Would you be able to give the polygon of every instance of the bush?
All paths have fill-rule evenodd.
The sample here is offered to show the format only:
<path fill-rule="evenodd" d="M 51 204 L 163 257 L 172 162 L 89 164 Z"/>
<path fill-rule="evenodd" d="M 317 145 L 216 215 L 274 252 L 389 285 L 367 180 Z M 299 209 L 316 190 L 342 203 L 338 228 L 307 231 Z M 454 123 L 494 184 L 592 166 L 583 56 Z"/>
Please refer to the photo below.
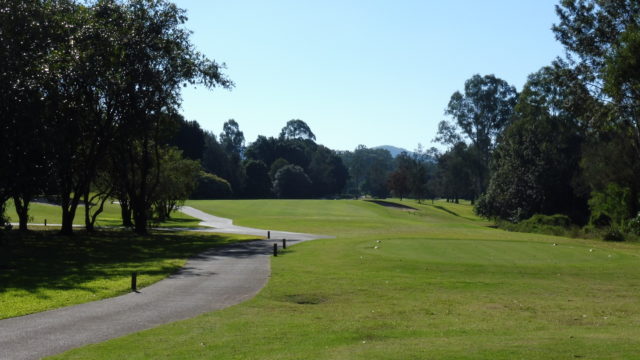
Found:
<path fill-rule="evenodd" d="M 630 192 L 628 188 L 624 188 L 611 182 L 603 191 L 596 191 L 592 192 L 589 202 L 589 206 L 591 211 L 591 217 L 590 222 L 597 226 L 608 222 L 611 227 L 618 229 L 622 229 L 626 220 L 629 216 L 627 211 L 630 197 Z"/>
<path fill-rule="evenodd" d="M 628 221 L 628 231 L 633 234 L 636 235 L 640 235 L 640 211 L 636 216 L 636 217 Z"/>
<path fill-rule="evenodd" d="M 614 228 L 610 228 L 603 236 L 603 240 L 608 241 L 613 241 L 620 242 L 625 240 L 625 237 L 623 233 L 619 230 Z"/>
<path fill-rule="evenodd" d="M 307 175 L 301 167 L 294 165 L 287 165 L 283 167 L 276 173 L 273 186 L 274 193 L 280 198 L 303 198 L 311 196 L 311 181 Z"/>
<path fill-rule="evenodd" d="M 548 215 L 536 214 L 530 218 L 516 223 L 500 220 L 497 223 L 498 227 L 510 231 L 547 234 L 551 235 L 564 236 L 578 237 L 580 232 L 577 226 L 572 225 L 571 220 L 568 216 L 562 214 Z"/>
<path fill-rule="evenodd" d="M 198 183 L 195 190 L 190 197 L 192 199 L 226 199 L 231 198 L 233 193 L 230 185 L 228 181 L 211 173 L 201 172 L 198 179 Z"/>
<path fill-rule="evenodd" d="M 549 215 L 535 214 L 530 218 L 524 221 L 532 224 L 546 226 L 556 226 L 565 228 L 571 226 L 571 220 L 568 216 L 561 214 Z"/>

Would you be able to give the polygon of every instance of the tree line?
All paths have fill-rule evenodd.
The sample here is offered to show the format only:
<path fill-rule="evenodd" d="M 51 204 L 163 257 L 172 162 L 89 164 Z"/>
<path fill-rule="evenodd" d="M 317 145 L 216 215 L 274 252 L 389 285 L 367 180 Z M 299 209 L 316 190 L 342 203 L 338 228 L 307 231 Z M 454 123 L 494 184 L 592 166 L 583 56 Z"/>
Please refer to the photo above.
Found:
<path fill-rule="evenodd" d="M 640 57 L 640 5 L 637 1 L 563 0 L 555 7 L 559 20 L 552 29 L 557 39 L 566 49 L 566 54 L 530 75 L 521 92 L 495 76 L 474 76 L 465 83 L 464 91 L 453 94 L 446 110 L 450 118 L 440 123 L 436 140 L 448 146 L 448 150 L 439 157 L 439 168 L 450 176 L 445 176 L 452 196 L 475 200 L 476 212 L 482 216 L 517 222 L 530 218 L 535 214 L 564 214 L 576 224 L 606 227 L 618 239 L 623 232 L 639 231 L 640 151 L 640 74 L 638 64 Z M 449 164 L 440 167 L 442 160 Z"/>
<path fill-rule="evenodd" d="M 184 12 L 166 0 L 101 0 L 88 3 L 69 0 L 43 0 L 17 1 L 0 0 L 1 58 L 0 78 L 2 122 L 0 145 L 0 215 L 8 199 L 13 199 L 21 228 L 27 228 L 29 203 L 41 194 L 51 194 L 62 207 L 63 233 L 69 233 L 79 205 L 84 204 L 86 229 L 91 229 L 105 202 L 116 199 L 120 205 L 124 224 L 144 234 L 151 218 L 165 219 L 185 198 L 326 198 L 371 196 L 425 199 L 472 200 L 479 215 L 518 222 L 537 214 L 564 214 L 577 224 L 606 225 L 617 231 L 629 231 L 639 210 L 640 140 L 640 77 L 636 66 L 640 55 L 639 4 L 630 0 L 562 0 L 556 7 L 560 22 L 552 27 L 557 39 L 566 47 L 566 55 L 530 75 L 521 91 L 494 75 L 474 75 L 450 99 L 434 140 L 446 149 L 421 149 L 394 157 L 386 150 L 359 146 L 353 151 L 335 151 L 317 143 L 311 128 L 299 118 L 288 121 L 276 137 L 259 136 L 247 145 L 237 120 L 226 120 L 219 135 L 202 129 L 196 121 L 187 121 L 178 113 L 181 87 L 188 83 L 230 89 L 234 84 L 221 72 L 224 67 L 196 51 L 190 41 Z"/>
<path fill-rule="evenodd" d="M 119 200 L 125 225 L 130 225 L 139 233 L 146 233 L 152 210 L 162 213 L 162 207 L 172 206 L 161 189 L 172 188 L 168 174 L 173 172 L 166 164 L 183 157 L 168 144 L 176 128 L 181 88 L 187 84 L 229 88 L 234 84 L 221 73 L 223 66 L 197 52 L 190 40 L 190 32 L 182 26 L 186 20 L 185 12 L 166 0 L 102 0 L 87 2 L 68 0 L 1 0 L 0 5 L 0 108 L 2 121 L 0 125 L 0 210 L 4 210 L 7 199 L 13 199 L 22 230 L 27 227 L 29 203 L 39 194 L 53 194 L 62 211 L 62 233 L 70 234 L 79 204 L 84 204 L 87 228 L 91 229 L 105 200 L 112 197 Z M 188 168 L 189 164 L 173 165 Z"/>

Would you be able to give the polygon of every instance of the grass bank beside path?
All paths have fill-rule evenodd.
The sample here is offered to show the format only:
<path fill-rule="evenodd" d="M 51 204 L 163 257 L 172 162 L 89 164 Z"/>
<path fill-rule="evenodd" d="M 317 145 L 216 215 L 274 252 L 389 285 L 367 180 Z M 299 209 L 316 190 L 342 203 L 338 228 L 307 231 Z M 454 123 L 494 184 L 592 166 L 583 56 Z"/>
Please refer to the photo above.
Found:
<path fill-rule="evenodd" d="M 462 205 L 439 202 L 420 204 L 406 200 L 401 203 L 418 208 L 415 212 L 402 211 L 363 201 L 332 200 L 320 201 L 257 200 L 253 201 L 192 201 L 189 205 L 214 214 L 232 218 L 240 225 L 334 235 L 338 238 L 306 242 L 291 248 L 282 256 L 272 258 L 272 276 L 266 288 L 252 300 L 230 308 L 68 352 L 52 358 L 59 359 L 493 359 L 628 359 L 637 357 L 640 346 L 640 247 L 631 243 L 615 243 L 508 232 L 490 228 Z"/>
<path fill-rule="evenodd" d="M 60 206 L 41 203 L 31 203 L 29 214 L 31 218 L 29 223 L 38 224 L 44 224 L 45 220 L 50 224 L 61 224 L 62 220 Z M 96 226 L 111 226 L 116 227 L 122 225 L 122 219 L 119 205 L 108 202 L 104 204 L 104 211 L 97 217 Z M 172 213 L 172 217 L 165 222 L 158 224 L 158 227 L 178 228 L 181 227 L 188 228 L 199 227 L 200 220 L 177 211 Z M 12 199 L 7 202 L 6 214 L 9 216 L 11 222 L 18 223 L 18 218 Z M 74 224 L 79 225 L 84 225 L 84 207 L 79 205 L 74 220 Z"/>
<path fill-rule="evenodd" d="M 138 286 L 142 288 L 160 280 L 181 268 L 189 257 L 213 247 L 244 240 L 255 239 L 255 237 L 231 235 L 199 234 L 179 232 L 155 232 L 148 236 L 138 236 L 124 230 L 100 231 L 90 234 L 78 230 L 73 237 L 59 236 L 56 231 L 30 231 L 23 235 L 15 231 L 2 233 L 3 246 L 0 255 L 0 319 L 18 316 L 120 295 L 130 291 L 131 272 L 138 271 Z"/>

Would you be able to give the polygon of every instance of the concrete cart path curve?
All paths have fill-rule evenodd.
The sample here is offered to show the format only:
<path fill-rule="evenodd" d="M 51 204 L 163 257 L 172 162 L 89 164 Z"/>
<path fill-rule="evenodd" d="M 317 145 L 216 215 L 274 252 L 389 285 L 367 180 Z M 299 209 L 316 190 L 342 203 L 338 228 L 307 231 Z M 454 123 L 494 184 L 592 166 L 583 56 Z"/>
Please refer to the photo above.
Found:
<path fill-rule="evenodd" d="M 225 308 L 252 298 L 265 286 L 270 275 L 270 257 L 273 248 L 272 241 L 257 240 L 212 249 L 189 259 L 182 269 L 169 277 L 139 291 L 117 297 L 4 320 L 0 320 L 0 360 L 37 359 L 89 344 L 96 343 L 171 322 L 186 319 L 208 312 Z M 266 230 L 234 226 L 231 220 L 213 216 L 189 207 L 182 207 L 182 211 L 189 215 L 202 219 L 204 224 L 218 228 L 202 231 L 266 236 Z M 288 244 L 328 237 L 317 235 L 273 231 L 271 239 L 287 239 Z"/>
<path fill-rule="evenodd" d="M 213 227 L 213 229 L 197 229 L 200 231 L 222 233 L 240 234 L 260 236 L 267 236 L 267 230 L 239 226 L 233 225 L 233 221 L 231 219 L 219 217 L 212 215 L 191 207 L 183 206 L 180 211 L 190 216 L 203 220 L 199 225 L 204 226 Z M 273 230 L 269 230 L 272 239 L 287 239 L 288 242 L 295 243 L 302 241 L 324 238 L 331 238 L 331 236 L 290 232 Z"/>

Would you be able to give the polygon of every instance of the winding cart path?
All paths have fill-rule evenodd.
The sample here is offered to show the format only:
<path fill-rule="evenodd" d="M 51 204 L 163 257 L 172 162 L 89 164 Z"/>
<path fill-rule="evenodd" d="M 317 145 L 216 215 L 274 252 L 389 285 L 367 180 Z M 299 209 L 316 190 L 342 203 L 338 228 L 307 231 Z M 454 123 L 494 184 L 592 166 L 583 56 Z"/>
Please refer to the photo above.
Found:
<path fill-rule="evenodd" d="M 89 344 L 103 341 L 171 322 L 190 318 L 200 314 L 229 307 L 254 297 L 266 284 L 270 275 L 270 258 L 275 240 L 257 240 L 212 249 L 190 259 L 180 271 L 136 293 L 131 293 L 117 297 L 4 320 L 0 320 L 0 359 L 37 359 Z M 213 226 L 214 229 L 198 231 L 266 236 L 266 230 L 235 226 L 231 220 L 214 216 L 190 207 L 184 207 L 180 210 L 189 215 L 203 220 L 202 225 Z M 319 235 L 271 231 L 271 238 L 279 240 L 285 238 L 290 245 L 303 241 L 330 237 Z"/>

